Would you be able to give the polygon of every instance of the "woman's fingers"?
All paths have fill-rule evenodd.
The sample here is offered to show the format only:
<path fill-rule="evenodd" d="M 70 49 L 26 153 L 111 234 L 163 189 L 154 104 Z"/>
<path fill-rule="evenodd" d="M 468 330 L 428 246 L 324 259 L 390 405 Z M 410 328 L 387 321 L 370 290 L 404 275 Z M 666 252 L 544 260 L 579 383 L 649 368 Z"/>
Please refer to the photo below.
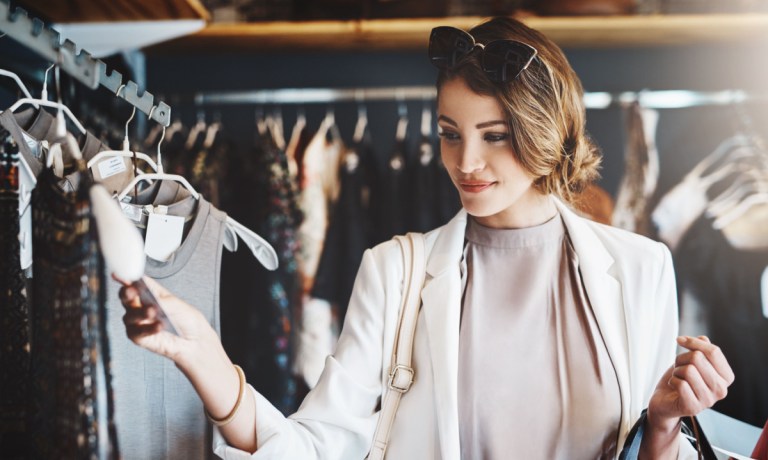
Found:
<path fill-rule="evenodd" d="M 156 321 L 151 323 L 145 324 L 126 324 L 126 331 L 129 338 L 134 341 L 140 341 L 142 338 L 154 335 L 161 331 L 162 327 L 162 324 Z"/>
<path fill-rule="evenodd" d="M 711 395 L 715 400 L 710 402 L 711 405 L 718 400 L 724 398 L 727 394 L 727 388 L 729 384 L 725 377 L 719 374 L 705 354 L 697 350 L 677 355 L 674 374 L 678 377 L 689 381 L 697 396 L 704 401 Z"/>
<path fill-rule="evenodd" d="M 668 398 L 663 398 L 671 404 L 665 412 L 676 412 L 682 415 L 694 415 L 705 409 L 710 407 L 726 396 L 728 387 L 733 381 L 733 373 L 721 350 L 710 342 L 708 338 L 702 336 L 697 338 L 691 337 L 678 337 L 678 343 L 688 351 L 677 356 L 673 368 L 665 376 L 666 386 L 672 390 Z"/>
<path fill-rule="evenodd" d="M 683 347 L 691 351 L 700 351 L 713 368 L 717 375 L 723 378 L 728 386 L 734 381 L 734 375 L 732 370 L 720 348 L 710 342 L 704 335 L 697 338 L 684 336 L 678 338 L 678 343 Z"/>
<path fill-rule="evenodd" d="M 711 407 L 718 399 L 711 388 L 707 385 L 698 368 L 694 365 L 690 364 L 674 368 L 671 384 L 677 388 L 680 394 L 681 400 L 680 404 L 685 407 L 680 408 L 685 412 L 689 412 L 696 413 L 707 407 Z"/>

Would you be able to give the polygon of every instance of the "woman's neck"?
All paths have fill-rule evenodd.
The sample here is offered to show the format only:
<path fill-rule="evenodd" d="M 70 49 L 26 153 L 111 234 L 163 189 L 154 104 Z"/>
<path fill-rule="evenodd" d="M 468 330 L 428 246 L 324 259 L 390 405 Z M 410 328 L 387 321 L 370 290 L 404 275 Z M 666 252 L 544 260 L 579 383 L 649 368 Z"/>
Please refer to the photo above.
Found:
<path fill-rule="evenodd" d="M 519 201 L 512 206 L 494 215 L 478 217 L 479 216 L 473 216 L 476 222 L 486 227 L 495 228 L 524 228 L 536 226 L 545 223 L 555 216 L 558 212 L 551 195 L 546 195 L 538 193 L 534 193 Z"/>

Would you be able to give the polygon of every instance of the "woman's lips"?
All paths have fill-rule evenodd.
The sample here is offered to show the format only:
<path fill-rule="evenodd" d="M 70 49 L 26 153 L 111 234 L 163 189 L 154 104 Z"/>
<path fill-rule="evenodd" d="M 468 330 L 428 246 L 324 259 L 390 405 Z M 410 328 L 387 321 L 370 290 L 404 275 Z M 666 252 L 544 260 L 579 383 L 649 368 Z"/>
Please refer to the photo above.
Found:
<path fill-rule="evenodd" d="M 460 182 L 460 186 L 463 191 L 471 193 L 478 193 L 483 191 L 495 184 L 495 182 L 475 181 L 463 181 L 465 182 Z"/>

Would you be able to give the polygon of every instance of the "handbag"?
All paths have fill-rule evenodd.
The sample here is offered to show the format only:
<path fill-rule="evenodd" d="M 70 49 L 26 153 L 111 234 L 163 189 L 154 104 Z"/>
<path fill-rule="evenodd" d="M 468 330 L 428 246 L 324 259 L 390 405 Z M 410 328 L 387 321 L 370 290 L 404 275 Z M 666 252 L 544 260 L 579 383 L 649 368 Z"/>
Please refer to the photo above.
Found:
<path fill-rule="evenodd" d="M 718 459 L 701 426 L 695 416 L 681 417 L 682 424 L 681 431 L 690 441 L 692 445 L 696 448 L 699 460 L 716 460 Z M 623 449 L 619 456 L 619 460 L 634 460 L 638 458 L 646 421 L 647 417 L 647 410 L 643 410 L 642 414 L 629 433 Z"/>
<path fill-rule="evenodd" d="M 403 257 L 404 265 L 403 293 L 400 310 L 398 326 L 395 337 L 392 363 L 370 452 L 366 458 L 370 460 L 383 460 L 389 439 L 389 434 L 395 418 L 400 399 L 410 388 L 414 380 L 415 373 L 411 365 L 413 342 L 418 315 L 421 305 L 420 293 L 424 283 L 426 262 L 424 236 L 420 233 L 409 233 L 405 236 L 396 236 L 395 239 L 400 245 Z"/>

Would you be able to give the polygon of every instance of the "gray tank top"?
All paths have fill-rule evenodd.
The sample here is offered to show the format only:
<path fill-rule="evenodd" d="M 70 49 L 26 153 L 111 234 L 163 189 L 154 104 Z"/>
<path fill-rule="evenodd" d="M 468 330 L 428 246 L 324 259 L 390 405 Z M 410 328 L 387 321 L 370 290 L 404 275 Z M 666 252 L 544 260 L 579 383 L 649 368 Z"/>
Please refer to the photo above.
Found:
<path fill-rule="evenodd" d="M 211 457 L 211 431 L 203 412 L 203 405 L 188 380 L 171 361 L 140 348 L 127 338 L 122 320 L 124 309 L 118 298 L 118 284 L 110 280 L 107 294 L 109 335 L 111 351 L 115 413 L 120 449 L 125 460 L 166 459 L 205 459 Z M 175 183 L 163 181 L 159 190 L 151 189 L 140 193 L 139 203 L 158 192 L 153 204 L 168 204 L 168 214 L 189 217 L 187 233 L 180 248 L 164 263 L 147 258 L 146 273 L 179 297 L 199 309 L 216 331 L 220 329 L 219 306 L 219 292 L 220 270 L 226 215 L 201 197 L 197 202 Z"/>

